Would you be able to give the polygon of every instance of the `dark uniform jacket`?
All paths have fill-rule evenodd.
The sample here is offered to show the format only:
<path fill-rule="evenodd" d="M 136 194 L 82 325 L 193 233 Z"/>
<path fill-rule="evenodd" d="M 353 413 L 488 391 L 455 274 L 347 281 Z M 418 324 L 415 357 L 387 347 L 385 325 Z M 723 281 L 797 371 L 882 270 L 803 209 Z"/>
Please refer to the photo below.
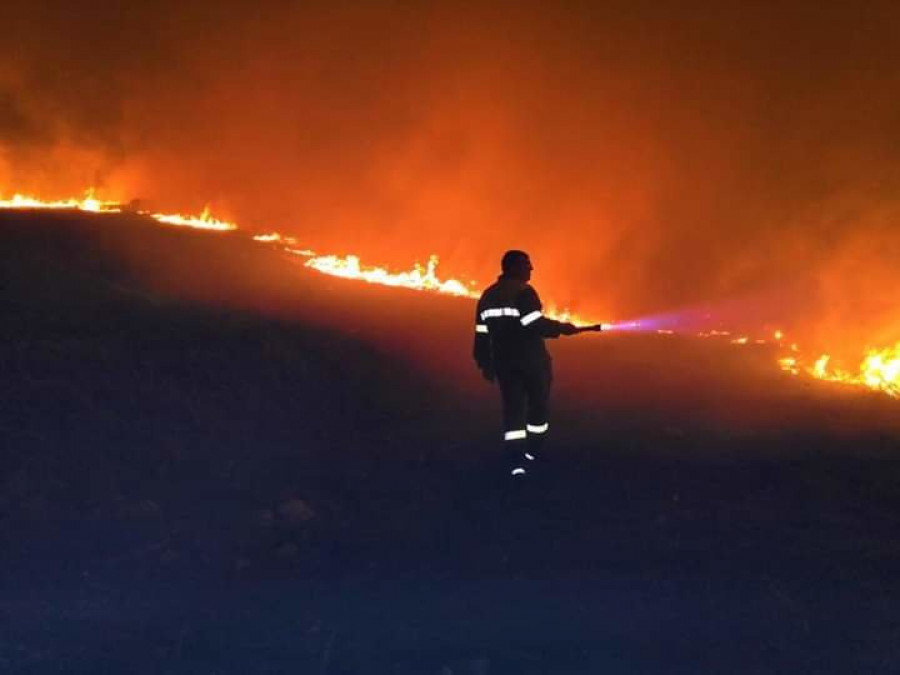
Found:
<path fill-rule="evenodd" d="M 496 282 L 484 291 L 477 305 L 473 356 L 478 366 L 483 372 L 492 374 L 517 369 L 528 369 L 534 367 L 545 367 L 549 362 L 549 355 L 544 344 L 544 338 L 557 338 L 563 333 L 567 325 L 543 316 L 541 302 L 535 289 L 525 282 L 500 276 Z"/>

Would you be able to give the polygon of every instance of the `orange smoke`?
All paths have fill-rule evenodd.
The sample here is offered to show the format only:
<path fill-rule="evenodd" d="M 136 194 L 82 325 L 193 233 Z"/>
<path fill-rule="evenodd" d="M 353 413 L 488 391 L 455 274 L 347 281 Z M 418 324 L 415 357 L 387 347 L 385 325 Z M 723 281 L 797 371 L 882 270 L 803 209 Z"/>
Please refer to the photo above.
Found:
<path fill-rule="evenodd" d="M 228 221 L 271 226 L 291 250 L 353 253 L 359 268 L 347 257 L 332 261 L 332 270 L 433 286 L 446 269 L 470 291 L 469 279 L 491 279 L 503 250 L 519 247 L 531 253 L 541 294 L 582 317 L 643 317 L 694 307 L 709 308 L 710 320 L 697 331 L 725 327 L 750 348 L 777 323 L 812 356 L 827 353 L 853 375 L 869 348 L 883 349 L 900 341 L 900 318 L 892 290 L 900 285 L 900 217 L 896 122 L 899 5 L 887 2 L 827 3 L 813 11 L 804 3 L 752 3 L 724 0 L 703 12 L 649 0 L 582 2 L 277 3 L 261 13 L 246 3 L 149 1 L 122 6 L 110 31 L 107 9 L 95 3 L 16 3 L 4 14 L 7 30 L 0 44 L 0 184 L 40 195 L 69 194 L 84 185 L 158 204 L 154 211 L 196 213 L 210 200 L 227 221 L 171 224 L 227 228 Z M 718 308 L 736 298 L 765 298 L 742 316 L 720 319 Z M 428 276 L 431 253 L 440 254 L 440 268 Z M 801 371 L 813 364 L 786 350 Z"/>

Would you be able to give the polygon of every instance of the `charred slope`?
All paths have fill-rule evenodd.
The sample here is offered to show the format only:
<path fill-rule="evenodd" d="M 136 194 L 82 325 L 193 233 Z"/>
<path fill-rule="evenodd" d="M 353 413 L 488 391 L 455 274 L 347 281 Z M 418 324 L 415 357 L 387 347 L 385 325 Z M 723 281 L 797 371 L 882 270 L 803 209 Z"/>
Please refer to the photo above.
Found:
<path fill-rule="evenodd" d="M 2 455 L 0 491 L 4 633 L 0 637 L 0 659 L 8 672 L 434 673 L 442 671 L 509 673 L 895 672 L 897 664 L 898 584 L 895 537 L 900 520 L 895 427 L 880 398 L 820 393 L 771 373 L 769 356 L 740 361 L 715 347 L 649 338 L 555 344 L 559 389 L 555 461 L 519 495 L 493 489 L 483 461 L 493 449 L 496 401 L 469 371 L 470 304 L 364 287 L 310 275 L 270 250 L 235 237 L 170 230 L 128 216 L 4 215 L 0 216 L 0 364 Z"/>
<path fill-rule="evenodd" d="M 26 541 L 34 527 L 58 527 L 147 511 L 161 528 L 181 518 L 189 530 L 182 543 L 191 548 L 200 529 L 218 529 L 216 545 L 236 544 L 224 534 L 237 515 L 251 518 L 299 495 L 322 512 L 388 457 L 399 464 L 423 461 L 423 447 L 405 440 L 422 429 L 447 400 L 438 388 L 381 348 L 327 327 L 284 318 L 296 306 L 310 311 L 324 291 L 302 276 L 289 301 L 248 273 L 240 266 L 256 254 L 290 275 L 292 268 L 267 250 L 239 240 L 172 231 L 126 217 L 6 216 L 0 226 L 0 320 L 3 453 L 0 501 L 6 527 L 18 528 Z M 93 555 L 114 557 L 121 554 L 124 527 L 98 531 Z M 239 286 L 250 296 L 279 306 L 271 311 L 242 309 L 228 293 Z M 212 555 L 220 566 L 233 564 L 237 549 Z"/>

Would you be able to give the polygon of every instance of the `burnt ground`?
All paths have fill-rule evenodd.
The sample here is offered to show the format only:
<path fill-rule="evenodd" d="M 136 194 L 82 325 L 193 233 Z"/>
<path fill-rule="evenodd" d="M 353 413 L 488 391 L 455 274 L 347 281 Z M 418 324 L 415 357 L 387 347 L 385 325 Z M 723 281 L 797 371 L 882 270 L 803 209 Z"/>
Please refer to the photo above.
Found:
<path fill-rule="evenodd" d="M 513 489 L 493 471 L 498 407 L 495 392 L 477 380 L 470 365 L 471 303 L 343 282 L 308 273 L 275 251 L 233 236 L 164 229 L 129 216 L 36 215 L 0 213 L 0 673 L 311 673 L 315 674 L 604 673 L 897 673 L 900 661 L 900 402 L 791 378 L 776 371 L 767 350 L 664 337 L 596 336 L 555 344 L 557 386 L 550 456 L 534 479 Z"/>

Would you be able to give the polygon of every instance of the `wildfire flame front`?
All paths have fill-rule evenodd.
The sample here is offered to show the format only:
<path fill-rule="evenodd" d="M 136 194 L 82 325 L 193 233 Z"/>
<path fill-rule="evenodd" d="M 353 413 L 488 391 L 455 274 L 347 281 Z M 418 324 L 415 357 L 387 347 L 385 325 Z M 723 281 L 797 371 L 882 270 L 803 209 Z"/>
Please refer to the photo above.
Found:
<path fill-rule="evenodd" d="M 395 287 L 434 292 L 465 298 L 478 298 L 473 282 L 467 284 L 455 279 L 441 280 L 437 275 L 438 255 L 432 255 L 424 267 L 418 264 L 407 272 L 392 272 L 383 267 L 364 265 L 358 256 L 352 254 L 341 257 L 334 255 L 317 256 L 313 250 L 293 248 L 299 243 L 295 238 L 273 232 L 252 236 L 253 240 L 261 243 L 276 244 L 288 253 L 308 258 L 304 266 L 322 273 L 342 278 Z M 893 346 L 881 349 L 873 348 L 867 351 L 856 374 L 831 366 L 831 357 L 826 353 L 816 360 L 812 366 L 802 369 L 798 345 L 790 344 L 791 355 L 777 359 L 781 369 L 794 375 L 804 372 L 820 380 L 870 388 L 900 399 L 900 341 Z M 122 211 L 121 202 L 97 199 L 93 189 L 88 189 L 82 199 L 73 198 L 49 201 L 17 193 L 8 199 L 0 199 L 0 209 L 29 210 L 76 210 L 94 213 L 118 213 Z M 239 230 L 237 224 L 213 217 L 208 205 L 199 216 L 143 212 L 136 212 L 164 224 L 210 231 L 229 232 Z M 600 322 L 572 315 L 568 310 L 551 306 L 546 313 L 556 319 L 586 325 Z M 752 339 L 744 335 L 732 339 L 730 331 L 714 330 L 698 336 L 730 339 L 734 345 L 748 345 Z M 786 334 L 778 329 L 774 334 L 774 341 L 780 345 Z M 660 329 L 655 333 L 662 335 L 674 335 L 672 330 Z M 769 344 L 768 339 L 754 339 L 753 344 Z M 610 329 L 632 324 L 603 324 Z"/>

